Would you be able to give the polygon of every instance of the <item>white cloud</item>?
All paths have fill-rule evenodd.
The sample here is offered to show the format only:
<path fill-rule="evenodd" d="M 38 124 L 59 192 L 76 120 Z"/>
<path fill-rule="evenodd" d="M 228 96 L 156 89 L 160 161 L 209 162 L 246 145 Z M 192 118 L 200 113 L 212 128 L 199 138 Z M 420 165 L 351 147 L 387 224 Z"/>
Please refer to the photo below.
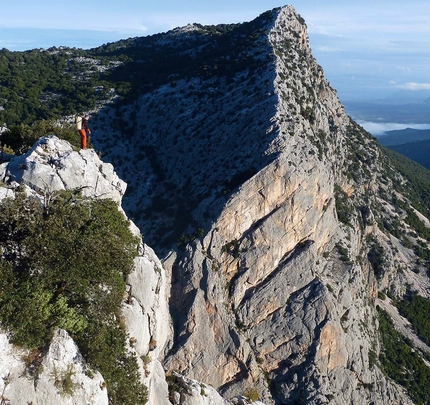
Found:
<path fill-rule="evenodd" d="M 318 46 L 314 49 L 320 52 L 341 52 L 342 50 L 343 49 L 339 48 L 328 46 Z"/>
<path fill-rule="evenodd" d="M 430 124 L 417 124 L 411 123 L 407 124 L 397 123 L 379 123 L 375 122 L 363 121 L 358 120 L 357 123 L 363 127 L 368 132 L 375 136 L 381 136 L 385 135 L 387 131 L 398 130 L 402 130 L 408 128 L 423 130 L 426 129 L 430 129 Z"/>
<path fill-rule="evenodd" d="M 430 83 L 421 83 L 410 82 L 396 86 L 400 89 L 415 91 L 424 90 L 430 90 Z"/>

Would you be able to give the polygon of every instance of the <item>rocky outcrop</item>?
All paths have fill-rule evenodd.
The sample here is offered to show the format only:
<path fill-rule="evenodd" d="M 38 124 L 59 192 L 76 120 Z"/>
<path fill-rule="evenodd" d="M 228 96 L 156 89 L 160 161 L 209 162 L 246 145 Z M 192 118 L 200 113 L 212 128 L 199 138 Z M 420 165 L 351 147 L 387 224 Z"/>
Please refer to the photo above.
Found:
<path fill-rule="evenodd" d="M 78 188 L 82 189 L 82 195 L 99 198 L 108 198 L 120 203 L 126 188 L 126 183 L 115 174 L 112 164 L 102 162 L 94 151 L 89 149 L 77 151 L 67 142 L 60 141 L 56 136 L 43 138 L 37 142 L 29 152 L 24 155 L 15 157 L 11 161 L 0 166 L 0 180 L 7 185 L 20 184 L 26 186 L 32 191 L 41 195 L 48 194 L 53 191 Z"/>
<path fill-rule="evenodd" d="M 173 372 L 170 377 L 172 395 L 171 396 L 172 404 L 177 405 L 181 404 L 188 405 L 247 405 L 250 401 L 255 405 L 264 405 L 260 401 L 256 401 L 245 396 L 233 398 L 232 401 L 224 400 L 213 387 L 185 377 L 177 372 Z"/>
<path fill-rule="evenodd" d="M 123 307 L 123 311 L 133 348 L 137 352 L 141 366 L 141 371 L 143 382 L 149 389 L 148 405 L 170 405 L 168 397 L 168 387 L 166 382 L 164 369 L 160 362 L 167 338 L 170 333 L 170 318 L 166 298 L 168 289 L 165 272 L 161 262 L 150 247 L 143 245 L 143 253 L 135 259 L 136 267 L 134 272 L 130 274 L 127 280 L 128 286 L 128 298 Z"/>
<path fill-rule="evenodd" d="M 107 391 L 104 387 L 103 377 L 98 372 L 88 368 L 72 338 L 64 330 L 59 330 L 55 333 L 47 353 L 42 356 L 42 352 L 36 351 L 19 350 L 8 342 L 6 334 L 0 334 L 0 373 L 1 377 L 0 382 L 1 403 L 8 404 L 34 404 L 55 405 L 59 404 L 70 405 L 92 404 L 97 405 L 108 405 Z"/>
<path fill-rule="evenodd" d="M 27 353 L 11 346 L 5 333 L 0 334 L 0 385 L 0 393 L 12 403 L 55 404 L 87 404 L 98 405 L 109 403 L 102 376 L 97 371 L 89 369 L 82 358 L 77 347 L 65 331 L 59 330 L 50 345 L 47 353 Z M 115 173 L 112 165 L 101 161 L 94 150 L 83 150 L 77 151 L 67 142 L 52 136 L 40 139 L 27 154 L 13 158 L 7 163 L 0 165 L 0 179 L 4 182 L 0 188 L 0 198 L 13 197 L 15 188 L 19 185 L 25 187 L 27 193 L 36 196 L 43 202 L 50 198 L 53 191 L 80 188 L 84 196 L 96 198 L 109 198 L 120 204 L 127 186 Z M 164 370 L 160 362 L 160 356 L 168 335 L 170 322 L 166 296 L 166 276 L 162 265 L 150 247 L 142 243 L 139 256 L 135 260 L 135 269 L 128 278 L 128 296 L 123 305 L 123 313 L 129 333 L 132 348 L 138 356 L 141 367 L 142 382 L 149 387 L 149 404 L 156 405 L 170 404 Z M 140 238 L 140 230 L 131 222 L 131 230 Z M 66 381 L 68 391 L 65 391 Z"/>

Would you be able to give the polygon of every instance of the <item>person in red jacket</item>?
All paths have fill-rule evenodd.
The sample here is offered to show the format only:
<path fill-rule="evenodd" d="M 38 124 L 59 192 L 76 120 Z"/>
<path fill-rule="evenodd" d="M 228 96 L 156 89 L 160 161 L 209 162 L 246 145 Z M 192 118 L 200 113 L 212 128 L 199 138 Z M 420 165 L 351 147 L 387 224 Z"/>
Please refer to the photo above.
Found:
<path fill-rule="evenodd" d="M 88 136 L 91 132 L 88 126 L 88 121 L 90 117 L 91 116 L 87 115 L 82 119 L 82 128 L 79 130 L 78 131 L 80 135 L 81 148 L 84 149 L 86 149 L 87 145 L 87 134 Z"/>

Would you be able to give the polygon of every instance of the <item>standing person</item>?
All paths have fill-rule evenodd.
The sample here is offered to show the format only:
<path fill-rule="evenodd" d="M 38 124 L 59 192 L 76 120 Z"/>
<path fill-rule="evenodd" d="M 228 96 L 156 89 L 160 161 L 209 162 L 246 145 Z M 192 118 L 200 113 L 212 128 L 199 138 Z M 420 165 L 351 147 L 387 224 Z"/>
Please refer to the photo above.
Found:
<path fill-rule="evenodd" d="M 81 118 L 81 122 L 79 122 L 79 118 L 78 116 L 76 120 L 78 132 L 80 135 L 80 139 L 81 147 L 82 149 L 86 149 L 87 145 L 87 137 L 91 132 L 91 131 L 88 126 L 88 121 L 90 117 L 91 116 L 87 115 L 83 118 Z"/>

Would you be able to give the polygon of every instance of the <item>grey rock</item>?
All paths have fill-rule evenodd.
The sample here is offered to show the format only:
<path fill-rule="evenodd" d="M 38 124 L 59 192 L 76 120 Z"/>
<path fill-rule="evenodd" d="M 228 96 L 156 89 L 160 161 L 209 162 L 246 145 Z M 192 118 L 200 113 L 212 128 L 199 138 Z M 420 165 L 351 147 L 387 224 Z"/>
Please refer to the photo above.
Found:
<path fill-rule="evenodd" d="M 260 27 L 263 32 L 248 49 L 249 55 L 257 55 L 261 63 L 255 71 L 240 71 L 230 81 L 214 78 L 177 79 L 174 87 L 167 84 L 148 92 L 132 105 L 121 108 L 124 116 L 135 112 L 138 137 L 121 145 L 122 153 L 137 157 L 121 164 L 121 168 L 133 187 L 123 204 L 155 249 L 164 255 L 163 263 L 171 284 L 170 307 L 173 323 L 164 365 L 171 372 L 176 370 L 185 377 L 212 385 L 227 399 L 239 398 L 248 388 L 256 389 L 264 404 L 300 401 L 310 404 L 407 404 L 411 402 L 401 389 L 386 378 L 377 366 L 369 364 L 369 352 L 379 353 L 375 300 L 378 289 L 390 285 L 398 274 L 394 272 L 395 252 L 387 237 L 377 226 L 380 179 L 384 173 L 379 146 L 348 117 L 311 53 L 304 23 L 291 6 L 268 12 Z M 374 235 L 385 247 L 389 267 L 382 281 L 376 279 L 367 258 L 366 235 Z M 104 135 L 108 128 L 115 128 L 112 110 L 100 112 L 93 139 L 111 161 L 120 153 Z M 200 225 L 205 233 L 173 252 L 164 245 L 174 235 L 171 230 L 186 216 L 190 224 L 180 231 L 191 236 Z M 159 197 L 167 209 L 149 216 L 142 215 Z M 344 196 L 352 214 L 340 212 L 335 201 Z M 368 207 L 364 223 L 358 207 Z M 403 256 L 408 267 L 413 256 Z M 120 134 L 112 130 L 112 140 Z M 251 87 L 249 97 L 242 96 Z M 207 89 L 199 99 L 202 87 Z M 150 147 L 155 156 L 147 154 Z M 362 160 L 354 161 L 358 153 Z"/>
<path fill-rule="evenodd" d="M 51 136 L 40 139 L 29 152 L 21 156 L 16 156 L 7 163 L 0 164 L 0 180 L 7 185 L 14 182 L 25 185 L 39 194 L 46 195 L 53 191 L 58 190 L 81 188 L 84 196 L 93 196 L 99 198 L 109 198 L 119 203 L 126 189 L 126 183 L 116 175 L 111 164 L 101 162 L 95 151 L 90 149 L 75 151 L 69 143 L 59 140 L 56 136 Z"/>
<path fill-rule="evenodd" d="M 39 366 L 39 372 L 36 378 L 28 374 L 25 358 L 31 355 L 25 351 L 14 347 L 9 343 L 6 334 L 0 334 L 0 376 L 0 392 L 2 392 L 2 400 L 6 398 L 13 404 L 25 404 L 30 403 L 35 404 L 54 405 L 58 404 L 71 405 L 89 404 L 94 405 L 108 405 L 107 391 L 104 387 L 104 381 L 100 373 L 94 370 L 90 370 L 81 356 L 76 345 L 70 336 L 64 330 L 57 330 L 49 347 L 48 352 Z M 72 392 L 64 391 L 61 382 L 67 378 L 71 379 L 68 387 Z"/>
<path fill-rule="evenodd" d="M 381 351 L 376 308 L 377 291 L 391 288 L 400 297 L 408 284 L 425 296 L 430 296 L 429 281 L 423 271 L 413 272 L 417 256 L 378 226 L 378 220 L 397 218 L 409 232 L 403 218 L 389 202 L 393 186 L 377 142 L 362 130 L 345 114 L 344 109 L 312 56 L 304 22 L 290 5 L 265 14 L 248 52 L 257 66 L 237 72 L 230 79 L 213 77 L 175 80 L 176 88 L 167 83 L 147 92 L 134 104 L 120 108 L 125 120 L 133 113 L 136 117 L 135 138 L 114 142 L 119 135 L 113 108 L 105 108 L 94 121 L 93 140 L 109 160 L 119 159 L 118 170 L 127 175 L 131 190 L 122 205 L 136 222 L 135 233 L 143 232 L 148 243 L 164 256 L 161 262 L 153 250 L 142 242 L 135 272 L 130 275 L 123 310 L 135 351 L 141 359 L 142 380 L 150 387 L 150 405 L 242 404 L 246 402 L 245 393 L 254 392 L 265 405 L 299 402 L 314 405 L 330 403 L 358 405 L 413 404 L 405 392 L 368 359 Z M 93 150 L 75 152 L 68 144 L 53 137 L 43 139 L 27 154 L 0 165 L 0 177 L 7 186 L 22 183 L 43 198 L 55 189 L 82 187 L 86 194 L 121 202 L 126 186 L 115 174 L 111 165 L 102 163 Z M 368 258 L 370 238 L 383 246 L 385 262 L 383 274 L 377 279 Z M 159 46 L 197 31 L 197 25 L 162 36 Z M 169 392 L 163 368 L 179 382 L 182 390 Z M 181 248 L 171 248 L 183 233 Z M 0 197 L 9 195 L 8 188 L 0 187 Z M 405 182 L 398 173 L 390 174 Z"/>
<path fill-rule="evenodd" d="M 26 155 L 15 157 L 0 166 L 0 179 L 4 180 L 0 188 L 0 198 L 14 198 L 14 189 L 20 185 L 24 186 L 27 194 L 35 196 L 43 203 L 47 201 L 54 191 L 79 188 L 85 196 L 96 198 L 109 198 L 120 204 L 126 188 L 126 184 L 115 173 L 111 164 L 102 162 L 94 150 L 85 150 L 75 151 L 69 143 L 54 136 L 40 139 Z M 135 269 L 128 277 L 128 298 L 123 304 L 123 312 L 130 338 L 134 338 L 135 344 L 129 349 L 137 354 L 141 368 L 142 382 L 149 387 L 149 405 L 169 405 L 168 390 L 163 368 L 159 359 L 170 331 L 170 318 L 167 303 L 167 289 L 165 272 L 161 263 L 151 248 L 142 242 L 140 246 L 140 254 L 135 260 Z M 11 400 L 18 398 L 21 404 L 27 398 L 34 403 L 47 404 L 107 404 L 106 388 L 102 390 L 103 379 L 98 372 L 94 381 L 86 376 L 87 369 L 77 348 L 72 339 L 63 331 L 58 331 L 50 346 L 48 355 L 43 360 L 44 371 L 37 383 L 30 379 L 21 380 L 17 377 L 25 371 L 24 362 L 20 358 L 20 350 L 8 344 L 6 333 L 0 334 L 5 346 L 0 346 L 0 377 L 9 381 L 4 392 Z M 64 398 L 59 394 L 52 376 L 54 369 L 61 375 L 69 371 L 73 372 L 73 378 L 79 388 L 73 398 Z M 139 229 L 132 222 L 129 227 L 137 237 L 141 236 Z M 143 355 L 148 356 L 150 362 L 140 359 Z M 118 209 L 123 212 L 119 204 Z"/>

